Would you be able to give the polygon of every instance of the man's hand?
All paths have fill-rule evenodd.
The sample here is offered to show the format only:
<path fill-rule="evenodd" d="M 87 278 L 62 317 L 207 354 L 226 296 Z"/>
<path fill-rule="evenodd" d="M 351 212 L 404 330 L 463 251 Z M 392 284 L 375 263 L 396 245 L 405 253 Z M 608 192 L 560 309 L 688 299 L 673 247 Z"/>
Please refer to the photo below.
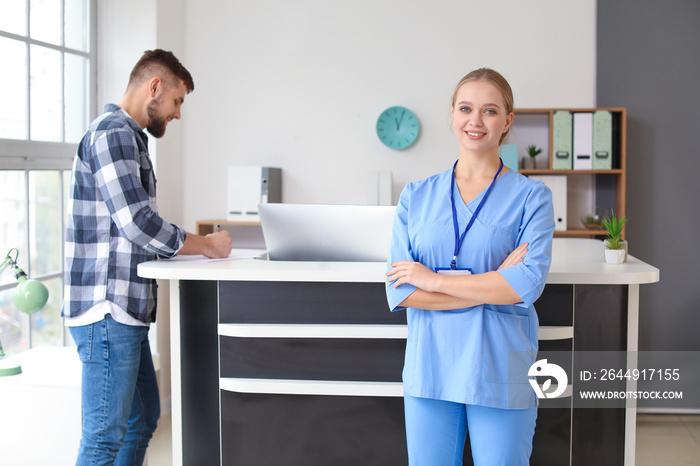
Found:
<path fill-rule="evenodd" d="M 224 230 L 203 236 L 189 233 L 186 234 L 185 241 L 183 246 L 178 253 L 182 255 L 194 255 L 198 254 L 203 255 L 209 258 L 227 258 L 230 254 L 232 248 L 231 246 L 232 240 L 228 231 Z"/>
<path fill-rule="evenodd" d="M 225 230 L 209 234 L 204 237 L 208 242 L 208 247 L 204 252 L 204 256 L 211 258 L 227 258 L 230 254 L 232 247 L 231 248 L 232 239 L 228 231 Z"/>

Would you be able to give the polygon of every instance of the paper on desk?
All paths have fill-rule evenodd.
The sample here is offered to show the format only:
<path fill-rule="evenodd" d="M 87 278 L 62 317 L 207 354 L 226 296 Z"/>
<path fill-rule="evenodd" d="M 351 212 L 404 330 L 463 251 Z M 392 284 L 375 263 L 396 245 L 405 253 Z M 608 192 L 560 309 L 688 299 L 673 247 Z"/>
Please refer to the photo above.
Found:
<path fill-rule="evenodd" d="M 220 261 L 234 260 L 247 259 L 259 257 L 264 253 L 264 251 L 256 250 L 245 251 L 239 250 L 232 250 L 230 254 L 227 258 L 209 258 L 203 255 L 178 255 L 172 258 L 162 260 L 170 261 L 191 262 L 198 262 L 202 263 Z"/>

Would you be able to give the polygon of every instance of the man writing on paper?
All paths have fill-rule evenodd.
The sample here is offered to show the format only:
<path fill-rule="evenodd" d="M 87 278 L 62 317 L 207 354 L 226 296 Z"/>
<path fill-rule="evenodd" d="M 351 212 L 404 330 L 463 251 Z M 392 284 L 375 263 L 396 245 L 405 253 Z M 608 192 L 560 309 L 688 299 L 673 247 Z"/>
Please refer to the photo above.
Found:
<path fill-rule="evenodd" d="M 156 180 L 148 150 L 145 129 L 155 138 L 163 137 L 168 122 L 180 118 L 185 95 L 195 89 L 191 75 L 171 52 L 155 50 L 145 52 L 132 70 L 126 92 L 118 105 L 105 105 L 105 113 L 92 123 L 79 145 L 72 170 L 65 248 L 65 294 L 62 314 L 74 340 L 82 363 L 82 394 L 83 428 L 77 464 L 98 464 L 141 465 L 160 414 L 159 392 L 148 340 L 149 324 L 155 321 L 155 281 L 137 276 L 137 265 L 158 256 L 171 257 L 177 254 L 201 254 L 213 258 L 227 257 L 231 250 L 231 237 L 224 231 L 203 237 L 185 232 L 182 228 L 167 222 L 158 215 L 156 201 Z"/>

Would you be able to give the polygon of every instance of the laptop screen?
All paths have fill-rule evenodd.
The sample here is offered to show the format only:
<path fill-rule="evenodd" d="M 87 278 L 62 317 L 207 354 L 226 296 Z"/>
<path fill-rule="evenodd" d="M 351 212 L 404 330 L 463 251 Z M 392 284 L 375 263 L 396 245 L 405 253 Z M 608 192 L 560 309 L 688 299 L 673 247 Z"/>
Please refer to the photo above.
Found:
<path fill-rule="evenodd" d="M 395 206 L 299 204 L 268 203 L 259 205 L 259 209 L 263 235 L 270 260 L 291 261 L 371 262 L 385 262 L 389 251 L 395 210 Z"/>

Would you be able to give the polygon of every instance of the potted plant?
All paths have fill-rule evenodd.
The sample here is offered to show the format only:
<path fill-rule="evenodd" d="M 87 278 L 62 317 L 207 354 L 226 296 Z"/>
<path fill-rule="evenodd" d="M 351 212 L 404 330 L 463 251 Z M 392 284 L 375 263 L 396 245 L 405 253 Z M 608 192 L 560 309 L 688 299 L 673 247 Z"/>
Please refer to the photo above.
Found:
<path fill-rule="evenodd" d="M 616 217 L 613 210 L 611 210 L 611 216 L 603 220 L 603 228 L 607 233 L 604 243 L 606 247 L 605 254 L 605 259 L 607 263 L 619 264 L 626 261 L 627 249 L 627 245 L 625 241 L 621 239 L 622 231 L 628 220 L 627 218 L 620 218 Z"/>
<path fill-rule="evenodd" d="M 604 224 L 603 225 L 604 218 L 602 215 L 592 214 L 589 214 L 582 216 L 581 220 L 585 228 L 591 230 L 599 230 L 603 228 Z"/>
<path fill-rule="evenodd" d="M 530 157 L 523 160 L 523 169 L 536 169 L 536 161 L 535 157 L 542 152 L 542 148 L 538 148 L 533 143 L 527 147 L 527 152 Z"/>

